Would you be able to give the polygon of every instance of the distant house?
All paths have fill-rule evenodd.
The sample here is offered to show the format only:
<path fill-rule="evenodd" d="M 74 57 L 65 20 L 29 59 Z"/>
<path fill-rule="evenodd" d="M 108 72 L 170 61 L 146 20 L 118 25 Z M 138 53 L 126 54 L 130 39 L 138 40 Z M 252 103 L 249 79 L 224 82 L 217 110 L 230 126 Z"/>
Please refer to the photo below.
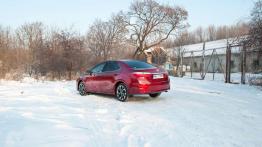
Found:
<path fill-rule="evenodd" d="M 168 54 L 172 57 L 176 57 L 177 56 L 175 51 L 175 49 L 176 51 L 179 47 L 183 53 L 183 57 L 182 61 L 183 67 L 184 65 L 189 72 L 192 67 L 192 72 L 200 72 L 201 67 L 205 66 L 205 70 L 208 72 L 222 72 L 226 67 L 226 49 L 228 44 L 232 43 L 237 44 L 234 37 L 230 39 L 225 39 L 213 41 L 202 43 L 187 45 L 184 46 L 171 48 L 167 49 Z M 249 48 L 246 57 L 247 72 L 253 72 L 257 71 L 262 70 L 262 59 L 259 52 Z M 231 48 L 231 72 L 240 72 L 241 70 L 241 51 L 242 47 L 240 46 L 236 46 Z M 203 50 L 204 52 L 204 63 L 203 60 Z M 211 58 L 212 54 L 213 52 L 213 57 Z"/>
<path fill-rule="evenodd" d="M 152 63 L 160 65 L 163 65 L 166 61 L 167 63 L 167 54 L 166 50 L 162 47 L 153 47 L 155 48 L 151 48 L 145 51 L 145 52 L 147 56 L 147 61 L 148 63 Z"/>
<path fill-rule="evenodd" d="M 173 69 L 173 65 L 170 60 L 168 52 L 162 47 L 156 46 L 158 47 L 155 47 L 148 49 L 143 53 L 145 54 L 141 54 L 137 56 L 137 59 L 141 60 L 148 63 L 154 64 L 158 66 L 160 66 L 165 69 L 169 71 L 172 71 Z"/>

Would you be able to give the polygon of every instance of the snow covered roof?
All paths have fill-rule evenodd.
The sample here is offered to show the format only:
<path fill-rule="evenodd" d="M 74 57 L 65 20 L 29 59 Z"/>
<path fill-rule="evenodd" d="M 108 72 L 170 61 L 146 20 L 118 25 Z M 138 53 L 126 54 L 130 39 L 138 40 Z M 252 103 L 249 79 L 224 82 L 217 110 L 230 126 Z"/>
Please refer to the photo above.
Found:
<path fill-rule="evenodd" d="M 238 39 L 239 40 L 242 40 L 239 38 L 230 38 L 228 39 L 224 39 L 213 41 L 205 42 L 205 55 L 211 55 L 213 51 L 212 49 L 216 49 L 217 54 L 226 54 L 226 50 L 227 44 L 235 45 L 239 43 Z M 194 44 L 182 46 L 180 47 L 176 47 L 167 49 L 169 53 L 174 55 L 175 54 L 175 50 L 179 48 L 183 51 L 184 51 L 184 57 L 187 57 L 191 55 L 191 52 L 193 52 L 194 56 L 202 56 L 202 53 L 204 42 L 200 43 Z M 240 47 L 238 46 L 236 46 L 231 48 L 232 53 L 239 53 L 240 51 Z M 247 36 L 244 36 L 240 38 L 244 38 Z"/>
<path fill-rule="evenodd" d="M 165 52 L 167 51 L 162 47 L 152 47 L 144 51 L 147 53 L 152 52 L 157 49 L 161 49 L 164 53 Z"/>

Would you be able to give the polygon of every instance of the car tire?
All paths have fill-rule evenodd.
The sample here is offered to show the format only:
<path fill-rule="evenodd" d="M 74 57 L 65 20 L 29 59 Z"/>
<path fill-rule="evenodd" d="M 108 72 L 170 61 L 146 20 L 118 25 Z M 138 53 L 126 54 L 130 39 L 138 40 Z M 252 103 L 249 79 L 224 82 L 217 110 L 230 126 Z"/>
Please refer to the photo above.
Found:
<path fill-rule="evenodd" d="M 83 96 L 87 95 L 86 88 L 85 89 L 85 84 L 82 82 L 80 82 L 78 86 L 78 90 L 80 95 Z"/>
<path fill-rule="evenodd" d="M 153 93 L 149 94 L 150 97 L 155 98 L 159 97 L 161 93 Z"/>
<path fill-rule="evenodd" d="M 128 91 L 126 86 L 124 85 L 126 84 L 121 83 L 117 85 L 115 93 L 116 93 L 116 97 L 119 101 L 124 102 L 128 100 Z"/>

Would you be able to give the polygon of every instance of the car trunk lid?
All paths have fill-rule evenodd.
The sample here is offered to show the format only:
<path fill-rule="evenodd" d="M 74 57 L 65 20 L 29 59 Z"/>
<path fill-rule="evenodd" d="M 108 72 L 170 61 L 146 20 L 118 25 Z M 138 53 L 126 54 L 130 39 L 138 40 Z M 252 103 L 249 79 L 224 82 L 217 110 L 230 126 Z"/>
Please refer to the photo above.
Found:
<path fill-rule="evenodd" d="M 133 75 L 137 78 L 139 82 L 143 84 L 154 83 L 160 83 L 164 81 L 168 81 L 168 73 L 164 70 L 160 68 L 151 68 L 149 69 L 133 69 Z"/>

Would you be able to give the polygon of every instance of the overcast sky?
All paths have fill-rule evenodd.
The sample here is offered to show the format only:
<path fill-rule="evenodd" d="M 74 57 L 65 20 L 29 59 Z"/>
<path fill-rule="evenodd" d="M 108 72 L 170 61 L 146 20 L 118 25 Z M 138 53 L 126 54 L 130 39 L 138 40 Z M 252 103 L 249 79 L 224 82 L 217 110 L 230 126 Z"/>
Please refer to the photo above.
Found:
<path fill-rule="evenodd" d="M 0 25 L 7 26 L 14 28 L 26 22 L 40 21 L 48 25 L 66 28 L 73 25 L 75 29 L 81 32 L 85 32 L 90 24 L 96 19 L 101 19 L 105 20 L 109 18 L 112 13 L 116 13 L 121 10 L 125 11 L 129 8 L 130 4 L 133 0 L 40 0 L 0 0 Z M 254 0 L 158 0 L 158 2 L 173 5 L 178 5 L 184 7 L 189 13 L 189 17 L 188 21 L 191 26 L 190 30 L 202 25 L 205 27 L 210 24 L 219 25 L 228 25 L 236 23 L 240 21 L 247 21 L 250 13 L 253 6 Z"/>

